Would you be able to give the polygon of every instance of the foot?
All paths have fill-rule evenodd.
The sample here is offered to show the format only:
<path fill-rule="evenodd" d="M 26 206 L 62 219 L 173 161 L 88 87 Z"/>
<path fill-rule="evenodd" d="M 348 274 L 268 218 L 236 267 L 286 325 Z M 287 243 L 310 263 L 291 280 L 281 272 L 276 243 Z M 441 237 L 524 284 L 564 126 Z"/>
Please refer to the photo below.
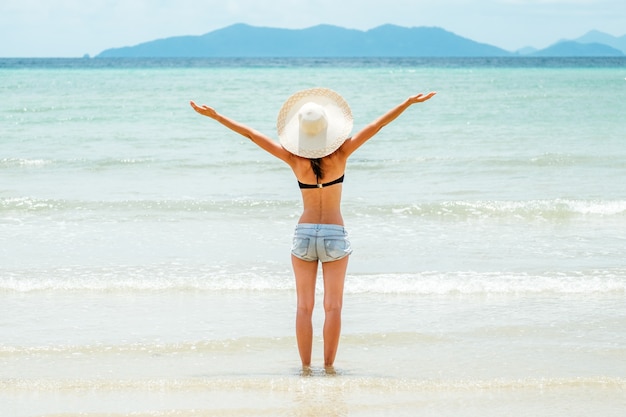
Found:
<path fill-rule="evenodd" d="M 300 375 L 300 376 L 304 377 L 308 377 L 313 375 L 313 372 L 310 366 L 304 365 L 301 370 Z"/>

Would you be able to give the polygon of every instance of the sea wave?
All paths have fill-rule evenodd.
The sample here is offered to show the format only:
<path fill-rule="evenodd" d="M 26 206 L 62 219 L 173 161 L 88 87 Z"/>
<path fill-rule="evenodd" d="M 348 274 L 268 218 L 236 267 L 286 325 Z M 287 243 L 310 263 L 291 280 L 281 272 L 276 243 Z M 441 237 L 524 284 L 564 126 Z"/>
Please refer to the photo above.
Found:
<path fill-rule="evenodd" d="M 253 208 L 270 208 L 291 207 L 298 202 L 292 201 L 270 200 L 256 200 L 240 198 L 235 198 L 224 200 L 209 200 L 187 199 L 174 200 L 170 199 L 156 200 L 111 200 L 107 201 L 91 200 L 45 199 L 26 197 L 9 197 L 0 199 L 0 212 L 25 213 L 69 212 L 100 212 L 104 214 L 111 213 L 111 214 L 128 212 L 134 215 L 138 212 L 143 212 L 147 214 L 151 212 L 179 212 L 183 213 L 196 212 L 232 212 L 237 209 L 246 210 Z"/>
<path fill-rule="evenodd" d="M 370 215 L 451 219 L 492 218 L 506 218 L 555 220 L 572 218 L 577 216 L 596 217 L 626 217 L 626 200 L 590 200 L 553 199 L 518 201 L 495 200 L 422 202 L 411 204 L 393 203 L 363 204 L 347 201 L 343 207 L 355 215 Z M 167 199 L 155 200 L 147 199 L 125 200 L 90 200 L 46 199 L 27 197 L 8 197 L 0 198 L 0 213 L 32 213 L 86 211 L 107 213 L 142 212 L 224 212 L 237 214 L 237 210 L 248 210 L 252 208 L 290 209 L 299 208 L 300 204 L 299 200 L 291 200 L 236 198 L 224 196 L 220 199 Z"/>
<path fill-rule="evenodd" d="M 77 170 L 101 170 L 111 168 L 117 168 L 133 166 L 141 166 L 158 164 L 156 160 L 152 158 L 118 158 L 96 159 L 97 160 L 75 158 L 66 160 L 58 159 L 40 159 L 18 158 L 4 158 L 0 160 L 0 170 L 11 170 L 29 168 L 44 168 L 51 171 L 56 170 L 70 169 Z"/>
<path fill-rule="evenodd" d="M 462 167 L 467 172 L 483 173 L 495 170 L 499 171 L 508 170 L 519 172 L 529 169 L 556 168 L 560 169 L 565 167 L 614 169 L 622 170 L 624 166 L 622 154 L 606 154 L 600 155 L 557 153 L 530 154 L 526 155 L 468 157 L 463 155 L 429 156 L 416 156 L 410 153 L 405 156 L 393 158 L 362 158 L 351 161 L 351 168 L 355 173 L 364 172 L 368 174 L 375 172 L 388 173 L 411 172 L 417 164 L 425 169 L 432 166 L 445 172 L 454 167 Z M 28 168 L 45 168 L 51 172 L 62 170 L 95 171 L 110 171 L 134 169 L 173 172 L 203 172 L 221 170 L 237 170 L 251 169 L 255 172 L 280 169 L 279 165 L 259 161 L 253 152 L 248 155 L 240 154 L 233 158 L 221 159 L 209 159 L 199 158 L 195 155 L 183 153 L 153 156 L 105 156 L 62 158 L 0 158 L 0 170 L 14 170 Z M 184 139 L 187 145 L 194 145 L 195 139 Z"/>
<path fill-rule="evenodd" d="M 435 295 L 439 296 L 470 295 L 478 296 L 493 295 L 567 295 L 622 294 L 626 293 L 626 269 L 609 270 L 567 271 L 537 273 L 513 272 L 488 272 L 466 271 L 442 272 L 433 271 L 414 274 L 384 274 L 355 276 L 350 282 L 348 292 L 355 293 L 394 294 Z"/>
<path fill-rule="evenodd" d="M 163 292 L 176 291 L 231 292 L 252 291 L 294 291 L 292 272 L 287 268 L 282 269 L 257 267 L 247 269 L 242 266 L 205 267 L 201 266 L 186 267 L 181 265 L 153 265 L 155 266 L 75 267 L 40 269 L 0 270 L 0 292 L 28 293 L 41 291 L 48 292 Z M 414 273 L 348 274 L 345 294 L 415 295 L 424 296 L 478 296 L 501 295 L 515 296 L 538 295 L 626 295 L 626 268 L 577 271 L 548 271 L 540 273 L 495 271 L 491 272 L 465 271 L 427 271 Z"/>
<path fill-rule="evenodd" d="M 183 169 L 184 170 L 201 171 L 221 169 L 245 168 L 250 166 L 251 162 L 242 157 L 236 160 L 226 160 L 222 159 L 212 160 L 198 160 L 191 158 L 172 158 L 162 159 L 154 157 L 103 157 L 99 158 L 46 159 L 42 158 L 35 159 L 25 158 L 0 158 L 0 169 L 9 170 L 19 168 L 44 167 L 48 169 L 61 170 L 101 171 L 131 168 L 143 169 L 148 168 L 170 171 Z M 270 164 L 266 169 L 275 169 L 274 164 Z"/>
<path fill-rule="evenodd" d="M 58 345 L 20 346 L 0 345 L 0 357 L 37 356 L 52 356 L 57 355 L 61 357 L 84 355 L 114 355 L 129 354 L 136 355 L 143 354 L 150 355 L 191 354 L 240 352 L 258 349 L 274 349 L 278 347 L 291 348 L 294 341 L 292 337 L 242 337 L 229 339 L 171 343 L 137 343 L 113 345 L 98 344 L 90 345 Z"/>
<path fill-rule="evenodd" d="M 142 354 L 153 355 L 230 353 L 277 349 L 291 349 L 294 344 L 294 337 L 276 337 L 240 336 L 242 337 L 212 340 L 184 341 L 172 343 L 156 342 L 143 342 L 120 344 L 54 345 L 20 346 L 0 344 L 0 358 L 25 356 L 29 357 L 42 356 L 54 356 L 65 357 L 83 355 L 101 355 Z M 445 339 L 445 336 L 413 332 L 390 332 L 381 333 L 370 333 L 348 334 L 342 336 L 342 344 L 361 346 L 366 345 L 371 347 L 391 344 L 398 345 L 438 343 Z"/>
<path fill-rule="evenodd" d="M 0 392 L 33 391 L 92 391 L 141 390 L 171 392 L 193 390 L 269 390 L 277 392 L 289 392 L 303 390 L 303 383 L 307 383 L 307 390 L 324 389 L 339 387 L 344 391 L 352 391 L 375 390 L 379 392 L 435 392 L 468 391 L 531 390 L 562 390 L 586 388 L 596 388 L 626 390 L 626 378 L 600 376 L 596 377 L 547 378 L 441 380 L 348 376 L 343 374 L 340 378 L 312 378 L 304 380 L 295 375 L 290 377 L 205 378 L 186 378 L 118 379 L 10 379 L 0 380 Z"/>
<path fill-rule="evenodd" d="M 51 160 L 43 159 L 35 159 L 13 158 L 4 158 L 0 160 L 0 169 L 7 169 L 19 167 L 20 168 L 42 167 L 48 165 L 55 163 Z"/>
<path fill-rule="evenodd" d="M 457 201 L 429 202 L 405 206 L 399 205 L 388 207 L 394 214 L 408 216 L 454 218 L 466 219 L 471 218 L 506 217 L 533 219 L 557 220 L 577 216 L 626 216 L 626 200 L 583 200 L 553 199 L 551 200 L 503 201 L 494 200 L 478 201 Z"/>

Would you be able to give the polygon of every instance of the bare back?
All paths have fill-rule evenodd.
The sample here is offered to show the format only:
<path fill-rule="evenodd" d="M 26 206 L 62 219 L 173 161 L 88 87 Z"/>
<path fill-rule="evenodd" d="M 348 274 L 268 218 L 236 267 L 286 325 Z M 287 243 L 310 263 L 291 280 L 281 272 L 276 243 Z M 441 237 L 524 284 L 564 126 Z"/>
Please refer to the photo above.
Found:
<path fill-rule="evenodd" d="M 320 188 L 301 189 L 303 204 L 303 212 L 298 223 L 331 224 L 344 225 L 340 207 L 341 203 L 342 183 Z M 323 174 L 323 178 L 316 178 L 311 166 L 310 160 L 306 158 L 296 157 L 293 160 L 291 166 L 298 181 L 307 184 L 325 183 L 336 180 L 344 174 L 346 166 L 346 159 L 341 151 L 341 149 L 332 154 L 322 158 L 321 163 Z"/>

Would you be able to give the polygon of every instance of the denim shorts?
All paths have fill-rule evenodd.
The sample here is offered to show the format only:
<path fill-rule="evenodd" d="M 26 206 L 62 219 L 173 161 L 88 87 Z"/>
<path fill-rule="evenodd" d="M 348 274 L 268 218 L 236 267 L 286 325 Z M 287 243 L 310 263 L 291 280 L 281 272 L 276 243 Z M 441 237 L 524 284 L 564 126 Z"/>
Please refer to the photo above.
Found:
<path fill-rule="evenodd" d="M 332 262 L 344 258 L 352 253 L 352 249 L 349 241 L 347 232 L 344 227 L 340 225 L 324 224 L 313 224 L 304 223 L 296 225 L 291 253 L 296 257 L 305 261 L 311 261 Z"/>

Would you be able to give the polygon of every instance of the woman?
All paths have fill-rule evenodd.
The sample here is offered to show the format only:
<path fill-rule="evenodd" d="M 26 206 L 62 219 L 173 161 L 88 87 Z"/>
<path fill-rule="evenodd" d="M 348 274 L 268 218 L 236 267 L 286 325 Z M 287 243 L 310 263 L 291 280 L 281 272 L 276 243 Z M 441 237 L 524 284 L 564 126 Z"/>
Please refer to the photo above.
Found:
<path fill-rule="evenodd" d="M 191 100 L 190 105 L 200 114 L 212 118 L 232 130 L 248 138 L 263 149 L 288 164 L 294 172 L 301 190 L 303 202 L 303 212 L 296 227 L 292 250 L 292 262 L 296 283 L 297 300 L 296 337 L 303 370 L 310 369 L 313 336 L 312 319 L 318 262 L 322 263 L 324 286 L 324 301 L 325 319 L 323 331 L 324 345 L 324 363 L 327 370 L 333 366 L 340 336 L 344 283 L 348 262 L 348 256 L 352 251 L 348 239 L 340 209 L 342 185 L 347 160 L 352 153 L 413 104 L 423 102 L 434 96 L 435 92 L 413 95 L 350 138 L 353 123 L 351 111 L 344 99 L 334 91 L 322 87 L 295 92 L 283 105 L 279 113 L 277 127 L 280 143 L 253 129 L 216 112 L 213 108 L 205 105 L 199 107 Z"/>

